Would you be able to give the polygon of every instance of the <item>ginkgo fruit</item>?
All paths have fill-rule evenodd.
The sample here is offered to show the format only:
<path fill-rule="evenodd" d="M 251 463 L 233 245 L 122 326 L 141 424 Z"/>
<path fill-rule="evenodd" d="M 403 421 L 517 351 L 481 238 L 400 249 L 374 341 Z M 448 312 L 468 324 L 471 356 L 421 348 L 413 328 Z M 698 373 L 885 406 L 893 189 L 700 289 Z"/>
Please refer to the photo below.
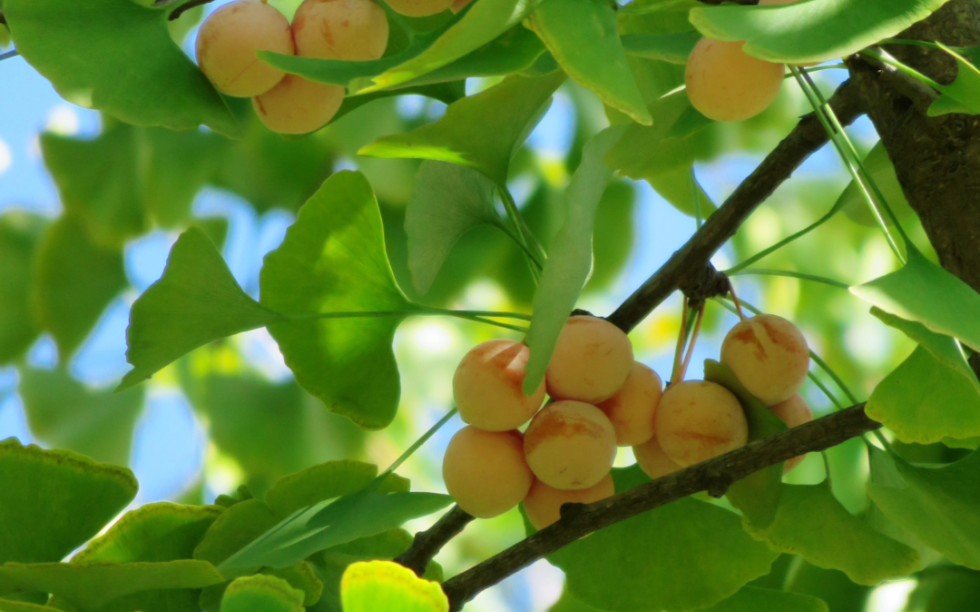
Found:
<path fill-rule="evenodd" d="M 597 405 L 609 418 L 616 432 L 617 444 L 621 446 L 633 446 L 648 441 L 654 434 L 654 415 L 662 394 L 662 381 L 654 371 L 640 362 L 635 361 L 624 384 L 613 396 Z"/>
<path fill-rule="evenodd" d="M 612 323 L 600 318 L 583 315 L 570 317 L 560 334 L 546 374 L 546 384 L 549 395 L 554 399 L 568 399 L 591 403 L 602 402 L 615 394 L 626 381 L 634 362 L 632 346 L 627 335 Z"/>
<path fill-rule="evenodd" d="M 633 446 L 633 452 L 637 463 L 645 474 L 653 480 L 660 478 L 684 468 L 668 457 L 661 447 L 656 436 L 652 436 L 649 440 L 641 444 Z"/>
<path fill-rule="evenodd" d="M 386 0 L 386 3 L 391 9 L 400 14 L 411 17 L 418 17 L 429 16 L 437 14 L 447 10 L 454 4 L 454 0 Z"/>
<path fill-rule="evenodd" d="M 357 61 L 373 60 L 382 57 L 387 46 L 389 31 L 387 15 L 374 0 L 305 0 L 298 9 L 294 17 L 292 26 L 297 56 L 303 57 Z"/>
<path fill-rule="evenodd" d="M 524 395 L 523 388 L 530 351 L 527 346 L 519 342 L 501 339 L 482 343 L 468 352 L 457 367 L 453 380 L 453 395 L 462 419 L 468 424 L 490 431 L 503 431 L 516 428 L 527 422 L 543 403 L 545 391 L 543 383 L 530 396 Z"/>
<path fill-rule="evenodd" d="M 239 0 L 221 7 L 209 16 L 200 28 L 196 44 L 196 52 L 198 63 L 202 71 L 218 91 L 230 96 L 251 97 L 267 92 L 284 78 L 285 73 L 258 58 L 257 51 L 270 51 L 285 54 L 294 54 L 294 45 L 289 23 L 285 16 L 273 7 L 256 0 Z"/>
<path fill-rule="evenodd" d="M 664 393 L 655 416 L 656 439 L 664 452 L 672 461 L 683 467 L 688 467 L 744 446 L 748 439 L 748 424 L 743 410 L 737 398 L 723 386 L 707 381 L 685 381 L 670 385 Z"/>
<path fill-rule="evenodd" d="M 448 492 L 462 510 L 477 518 L 490 518 L 501 514 L 517 506 L 526 496 L 532 484 L 533 476 L 525 460 L 521 433 L 516 431 L 488 432 L 469 426 L 458 431 L 448 445 L 443 462 L 443 479 Z"/>
<path fill-rule="evenodd" d="M 253 107 L 263 124 L 272 131 L 284 134 L 303 134 L 312 132 L 324 126 L 335 116 L 343 101 L 345 92 L 344 87 L 318 83 L 293 75 L 288 75 L 269 92 L 253 98 Z"/>
<path fill-rule="evenodd" d="M 533 418 L 524 435 L 524 451 L 527 462 L 535 476 L 544 483 L 559 489 L 584 489 L 595 485 L 610 472 L 616 455 L 616 441 L 613 426 L 603 412 L 593 405 L 577 401 L 559 401 L 547 405 Z"/>
<path fill-rule="evenodd" d="M 792 428 L 804 424 L 813 420 L 813 415 L 812 411 L 806 402 L 799 394 L 795 394 L 790 398 L 770 407 L 774 414 L 781 419 L 788 428 Z M 787 471 L 791 470 L 803 460 L 805 456 L 801 455 L 792 458 L 786 461 L 784 470 Z"/>
<path fill-rule="evenodd" d="M 784 65 L 765 61 L 749 55 L 743 50 L 744 41 L 729 42 L 720 41 L 704 37 L 697 43 L 688 59 L 685 76 L 687 95 L 692 105 L 705 116 L 716 121 L 737 121 L 747 119 L 760 113 L 770 106 L 777 96 L 783 80 Z"/>
<path fill-rule="evenodd" d="M 793 323 L 777 315 L 763 314 L 739 322 L 729 331 L 722 343 L 721 360 L 744 386 L 751 393 L 765 404 L 770 406 L 788 399 L 800 390 L 806 379 L 809 363 L 809 351 L 805 338 Z"/>
<path fill-rule="evenodd" d="M 608 474 L 596 484 L 585 489 L 571 490 L 557 489 L 535 479 L 527 495 L 522 503 L 527 518 L 536 529 L 540 530 L 558 521 L 561 517 L 561 508 L 564 504 L 573 503 L 588 504 L 610 497 L 615 493 L 612 475 Z"/>

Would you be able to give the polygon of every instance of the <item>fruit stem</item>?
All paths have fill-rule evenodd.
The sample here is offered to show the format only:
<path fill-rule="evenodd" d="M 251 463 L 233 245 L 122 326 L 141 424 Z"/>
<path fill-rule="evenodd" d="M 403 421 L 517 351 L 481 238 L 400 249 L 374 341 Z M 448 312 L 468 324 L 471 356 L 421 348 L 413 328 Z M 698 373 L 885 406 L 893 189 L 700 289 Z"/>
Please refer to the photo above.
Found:
<path fill-rule="evenodd" d="M 444 425 L 457 413 L 458 409 L 453 407 L 425 432 L 388 467 L 378 478 L 380 480 L 391 474 L 398 468 Z"/>
<path fill-rule="evenodd" d="M 688 306 L 686 296 L 682 300 L 682 315 L 675 352 L 671 375 L 668 386 L 670 386 L 683 379 L 678 378 L 683 360 L 684 348 L 686 344 L 688 328 Z"/>
<path fill-rule="evenodd" d="M 737 296 L 730 278 L 728 280 L 728 291 L 731 296 L 736 312 L 739 317 L 740 321 L 745 321 L 746 317 L 743 311 L 741 303 Z"/>
<path fill-rule="evenodd" d="M 703 301 L 698 309 L 694 325 L 683 361 L 679 375 L 680 379 L 683 380 L 692 358 L 695 346 L 698 339 L 704 317 L 705 309 L 705 305 Z"/>

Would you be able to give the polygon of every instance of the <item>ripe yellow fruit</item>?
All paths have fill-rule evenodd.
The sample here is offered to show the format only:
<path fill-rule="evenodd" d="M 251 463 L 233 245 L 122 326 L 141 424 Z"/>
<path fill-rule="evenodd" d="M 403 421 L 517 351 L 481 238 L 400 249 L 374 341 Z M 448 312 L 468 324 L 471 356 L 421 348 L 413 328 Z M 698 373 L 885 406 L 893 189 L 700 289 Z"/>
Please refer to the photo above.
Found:
<path fill-rule="evenodd" d="M 570 318 L 561 332 L 546 374 L 547 393 L 554 399 L 570 399 L 594 404 L 606 400 L 616 393 L 626 381 L 634 362 L 632 346 L 626 334 L 616 326 L 603 319 L 590 316 L 577 315 Z"/>
<path fill-rule="evenodd" d="M 617 444 L 621 446 L 632 446 L 644 443 L 654 436 L 654 415 L 662 394 L 662 381 L 654 371 L 640 362 L 634 362 L 626 381 L 616 394 L 598 405 L 611 421 L 616 432 Z"/>
<path fill-rule="evenodd" d="M 777 315 L 763 314 L 738 323 L 730 330 L 723 341 L 721 351 L 721 361 L 726 364 L 747 390 L 765 404 L 771 406 L 788 399 L 800 390 L 805 382 L 809 365 L 809 351 L 805 338 L 793 323 Z"/>
<path fill-rule="evenodd" d="M 447 490 L 462 510 L 478 518 L 490 518 L 501 514 L 517 506 L 527 495 L 533 480 L 531 472 L 525 461 L 521 435 L 518 431 L 488 432 L 472 427 L 464 427 L 452 438 L 444 456 L 443 477 Z"/>
<path fill-rule="evenodd" d="M 403 15 L 411 17 L 419 17 L 435 15 L 449 9 L 455 0 L 386 0 L 387 5 L 396 12 Z"/>
<path fill-rule="evenodd" d="M 783 79 L 784 65 L 764 61 L 751 56 L 743 51 L 743 42 L 725 42 L 703 37 L 696 45 L 688 59 L 685 77 L 687 94 L 692 105 L 705 116 L 716 121 L 737 121 L 747 119 L 764 111 L 777 98 Z"/>
<path fill-rule="evenodd" d="M 372 0 L 305 0 L 295 14 L 292 26 L 297 55 L 302 57 L 356 61 L 374 60 L 382 57 L 387 46 L 389 31 L 388 19 L 383 9 Z"/>
<path fill-rule="evenodd" d="M 610 472 L 616 455 L 615 433 L 612 425 L 602 411 L 593 405 L 576 401 L 559 401 L 545 406 L 534 418 L 524 434 L 524 451 L 527 462 L 535 476 L 549 486 L 564 490 L 588 488 L 595 485 Z"/>
<path fill-rule="evenodd" d="M 266 4 L 253 0 L 239 0 L 219 8 L 206 19 L 200 28 L 196 44 L 196 52 L 198 63 L 202 71 L 218 91 L 230 96 L 249 97 L 267 92 L 283 79 L 285 73 L 259 59 L 256 55 L 258 51 L 271 51 L 284 54 L 294 54 L 294 45 L 288 20 L 276 9 Z"/>
<path fill-rule="evenodd" d="M 569 503 L 589 504 L 610 497 L 615 493 L 612 475 L 608 474 L 596 484 L 589 488 L 577 490 L 565 490 L 557 489 L 535 479 L 527 496 L 523 501 L 523 506 L 528 519 L 536 529 L 540 530 L 560 520 L 562 505 Z"/>
<path fill-rule="evenodd" d="M 668 457 L 660 446 L 656 435 L 642 444 L 633 446 L 633 452 L 636 459 L 637 463 L 647 476 L 653 480 L 660 478 L 683 468 Z"/>
<path fill-rule="evenodd" d="M 810 408 L 802 397 L 797 394 L 784 401 L 770 407 L 771 410 L 790 428 L 796 427 L 813 420 L 813 414 Z M 800 455 L 792 458 L 786 461 L 784 469 L 787 472 L 794 468 L 804 459 L 804 455 Z"/>
<path fill-rule="evenodd" d="M 688 467 L 744 446 L 748 439 L 748 425 L 741 405 L 735 396 L 721 385 L 705 381 L 685 381 L 670 386 L 664 393 L 655 416 L 656 438 L 664 453 L 679 466 Z"/>
<path fill-rule="evenodd" d="M 524 395 L 523 388 L 530 351 L 526 345 L 510 340 L 493 340 L 479 345 L 466 354 L 458 366 L 453 379 L 453 394 L 461 417 L 466 423 L 488 431 L 504 431 L 517 428 L 527 422 L 540 407 L 544 399 L 545 391 L 543 382 L 531 396 Z"/>
<path fill-rule="evenodd" d="M 315 131 L 326 125 L 336 114 L 342 104 L 345 92 L 344 87 L 316 83 L 294 75 L 287 75 L 278 85 L 268 92 L 253 99 L 253 108 L 266 127 L 272 131 L 284 134 L 303 134 Z"/>

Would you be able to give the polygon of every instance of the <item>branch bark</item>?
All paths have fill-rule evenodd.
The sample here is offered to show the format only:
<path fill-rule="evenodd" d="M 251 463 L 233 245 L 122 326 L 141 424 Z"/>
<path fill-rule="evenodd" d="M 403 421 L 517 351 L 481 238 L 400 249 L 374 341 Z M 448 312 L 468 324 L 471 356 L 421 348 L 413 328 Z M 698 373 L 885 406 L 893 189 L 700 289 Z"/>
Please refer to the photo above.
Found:
<path fill-rule="evenodd" d="M 728 240 L 755 209 L 811 154 L 828 142 L 829 138 L 815 115 L 811 113 L 801 119 L 792 132 L 775 147 L 749 177 L 745 179 L 684 246 L 679 249 L 607 319 L 628 332 L 678 288 L 686 291 L 703 278 L 711 257 Z M 849 81 L 840 87 L 830 99 L 831 106 L 843 125 L 849 124 L 861 114 L 861 105 L 856 88 Z"/>
<path fill-rule="evenodd" d="M 458 610 L 478 593 L 534 562 L 588 534 L 666 504 L 703 491 L 719 497 L 735 482 L 755 472 L 803 453 L 824 450 L 875 429 L 881 425 L 866 416 L 863 403 L 801 426 L 786 430 L 770 438 L 753 442 L 745 447 L 593 504 L 585 505 L 565 505 L 561 520 L 445 582 L 442 586 L 450 601 L 451 610 Z"/>

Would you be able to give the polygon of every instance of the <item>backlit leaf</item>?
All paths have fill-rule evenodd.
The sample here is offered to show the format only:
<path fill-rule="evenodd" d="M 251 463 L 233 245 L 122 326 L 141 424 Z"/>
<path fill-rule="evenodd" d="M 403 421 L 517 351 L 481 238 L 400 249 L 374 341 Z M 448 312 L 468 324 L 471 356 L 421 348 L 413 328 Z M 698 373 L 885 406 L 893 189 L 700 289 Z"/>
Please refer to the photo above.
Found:
<path fill-rule="evenodd" d="M 298 382 L 333 411 L 366 428 L 383 428 L 394 418 L 401 386 L 392 348 L 393 335 L 402 318 L 417 308 L 409 303 L 397 285 L 387 257 L 378 204 L 366 179 L 359 173 L 345 172 L 334 174 L 304 206 L 280 246 L 266 257 L 261 274 L 261 305 L 285 314 L 288 320 L 268 326 Z"/>
<path fill-rule="evenodd" d="M 62 96 L 78 105 L 100 109 L 129 123 L 178 129 L 194 128 L 203 123 L 223 133 L 233 133 L 236 128 L 234 120 L 217 93 L 202 74 L 172 40 L 167 27 L 167 12 L 140 6 L 128 0 L 4 0 L 4 12 L 19 53 L 39 72 L 51 81 Z"/>
<path fill-rule="evenodd" d="M 771 61 L 792 64 L 819 62 L 850 55 L 883 39 L 895 35 L 928 16 L 944 4 L 947 0 L 891 0 L 887 2 L 869 2 L 862 0 L 820 0 L 782 6 L 764 7 L 725 6 L 693 8 L 689 18 L 701 33 L 715 39 L 729 41 L 746 40 L 745 50 L 754 56 Z"/>
<path fill-rule="evenodd" d="M 343 576 L 341 584 L 341 595 L 342 605 L 345 612 L 373 612 L 379 610 L 398 610 L 404 612 L 449 612 L 449 602 L 438 583 L 419 578 L 409 569 L 391 561 L 361 561 L 349 566 Z"/>
<path fill-rule="evenodd" d="M 260 610 L 264 612 L 301 612 L 305 609 L 303 605 L 303 592 L 293 588 L 285 580 L 267 575 L 255 575 L 238 578 L 229 585 L 222 599 L 220 612 L 252 612 Z"/>
<path fill-rule="evenodd" d="M 601 0 L 547 0 L 535 9 L 529 20 L 530 25 L 542 40 L 564 71 L 572 78 L 595 93 L 607 104 L 625 113 L 638 123 L 648 125 L 653 121 L 631 71 L 618 31 L 615 5 Z"/>

